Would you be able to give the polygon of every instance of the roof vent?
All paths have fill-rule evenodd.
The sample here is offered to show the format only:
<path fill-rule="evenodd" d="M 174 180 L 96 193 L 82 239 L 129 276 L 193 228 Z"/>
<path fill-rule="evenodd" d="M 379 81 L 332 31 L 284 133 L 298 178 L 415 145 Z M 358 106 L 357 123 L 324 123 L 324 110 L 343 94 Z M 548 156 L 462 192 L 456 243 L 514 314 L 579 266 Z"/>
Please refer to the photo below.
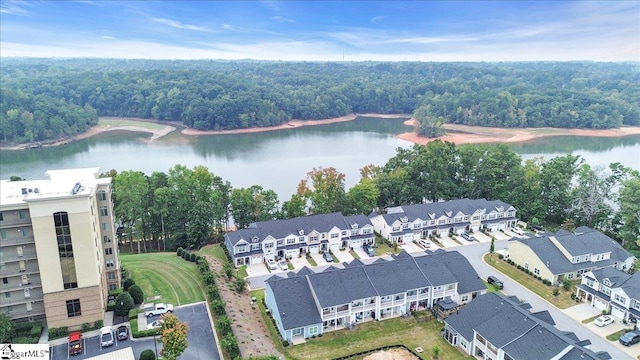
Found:
<path fill-rule="evenodd" d="M 78 193 L 82 188 L 82 186 L 80 182 L 77 182 L 74 186 L 72 190 L 72 194 L 74 194 L 74 195 Z"/>
<path fill-rule="evenodd" d="M 37 187 L 33 189 L 34 194 L 35 193 L 39 193 L 39 187 L 38 189 Z"/>
<path fill-rule="evenodd" d="M 26 188 L 22 188 L 21 191 L 23 195 L 26 195 L 27 193 L 27 188 L 25 187 Z"/>

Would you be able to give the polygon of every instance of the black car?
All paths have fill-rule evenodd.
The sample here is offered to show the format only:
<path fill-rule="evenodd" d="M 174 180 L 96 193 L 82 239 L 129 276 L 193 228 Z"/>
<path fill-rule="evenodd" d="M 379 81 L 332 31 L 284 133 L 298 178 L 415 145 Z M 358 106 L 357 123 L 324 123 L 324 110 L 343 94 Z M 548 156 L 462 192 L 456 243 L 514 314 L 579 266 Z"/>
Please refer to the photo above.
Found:
<path fill-rule="evenodd" d="M 123 325 L 123 326 L 118 327 L 116 332 L 118 341 L 126 340 L 128 338 L 129 334 L 129 332 L 128 327 Z"/>
<path fill-rule="evenodd" d="M 369 245 L 368 244 L 364 244 L 363 246 L 363 250 L 371 257 L 373 257 L 375 256 L 375 252 L 373 248 Z"/>
<path fill-rule="evenodd" d="M 330 252 L 326 251 L 328 252 L 324 252 L 323 256 L 326 261 L 329 262 L 333 262 L 334 260 L 333 256 Z"/>
<path fill-rule="evenodd" d="M 640 332 L 636 331 L 632 331 L 626 333 L 619 338 L 619 342 L 622 344 L 626 346 L 630 346 L 632 345 L 640 342 Z"/>
<path fill-rule="evenodd" d="M 502 281 L 497 278 L 493 276 L 489 276 L 487 280 L 488 283 L 492 285 L 494 285 L 500 289 L 503 289 L 504 285 Z"/>

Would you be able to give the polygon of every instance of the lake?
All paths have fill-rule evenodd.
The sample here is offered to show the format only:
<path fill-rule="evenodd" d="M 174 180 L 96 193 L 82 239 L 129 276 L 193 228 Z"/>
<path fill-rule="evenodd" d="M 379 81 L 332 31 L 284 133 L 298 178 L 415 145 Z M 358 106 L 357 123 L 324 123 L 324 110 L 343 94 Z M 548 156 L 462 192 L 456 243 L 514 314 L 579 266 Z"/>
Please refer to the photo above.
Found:
<path fill-rule="evenodd" d="M 228 181 L 235 187 L 248 187 L 256 184 L 276 192 L 281 202 L 289 199 L 296 190 L 298 183 L 315 167 L 333 167 L 346 175 L 347 188 L 358 182 L 360 177 L 359 169 L 368 164 L 383 165 L 396 153 L 396 148 L 413 146 L 409 142 L 397 139 L 394 135 L 412 130 L 403 124 L 404 119 L 359 118 L 354 121 L 260 133 L 206 136 L 185 136 L 176 131 L 165 137 L 148 142 L 149 134 L 120 131 L 107 132 L 91 138 L 77 141 L 63 146 L 22 151 L 0 151 L 0 176 L 3 180 L 13 175 L 31 179 L 43 179 L 45 170 L 81 167 L 99 167 L 101 172 L 111 170 L 139 170 L 147 174 L 157 171 L 166 172 L 176 164 L 182 164 L 190 168 L 200 164 L 206 166 L 210 171 Z M 527 143 L 511 145 L 513 149 L 525 159 L 540 156 L 547 158 L 568 153 L 580 154 L 593 166 L 607 166 L 611 162 L 617 161 L 627 166 L 640 170 L 640 135 L 618 138 L 603 138 L 566 136 L 541 139 Z"/>

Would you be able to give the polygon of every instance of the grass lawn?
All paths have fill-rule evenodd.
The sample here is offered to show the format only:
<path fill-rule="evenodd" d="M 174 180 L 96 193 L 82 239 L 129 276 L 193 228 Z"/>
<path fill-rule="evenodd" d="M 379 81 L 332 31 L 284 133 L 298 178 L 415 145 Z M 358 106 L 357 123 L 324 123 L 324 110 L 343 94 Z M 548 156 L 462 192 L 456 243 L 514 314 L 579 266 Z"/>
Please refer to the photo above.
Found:
<path fill-rule="evenodd" d="M 163 302 L 178 305 L 189 304 L 205 300 L 204 292 L 200 285 L 199 273 L 195 264 L 184 260 L 173 252 L 165 253 L 136 254 L 132 255 L 121 254 L 120 258 L 122 265 L 129 273 L 131 277 L 142 289 L 148 302 Z M 152 298 L 159 295 L 158 299 Z"/>
<path fill-rule="evenodd" d="M 211 244 L 203 247 L 195 253 L 199 254 L 212 256 L 217 259 L 223 263 L 225 263 L 228 261 L 223 250 L 222 249 L 221 244 Z"/>
<path fill-rule="evenodd" d="M 354 257 L 354 259 L 358 259 L 359 261 L 360 257 L 354 250 L 351 250 L 349 251 L 350 255 Z"/>
<path fill-rule="evenodd" d="M 618 341 L 619 338 L 624 334 L 629 331 L 628 329 L 625 329 L 621 330 L 606 336 L 607 340 L 612 341 Z"/>
<path fill-rule="evenodd" d="M 308 256 L 310 257 L 306 257 L 306 258 L 310 265 L 315 267 L 316 265 L 317 267 L 317 263 L 312 257 Z"/>
<path fill-rule="evenodd" d="M 278 350 L 285 354 L 287 359 L 329 359 L 347 355 L 387 345 L 403 344 L 411 349 L 422 347 L 425 351 L 422 355 L 422 359 L 431 359 L 432 353 L 431 349 L 437 345 L 440 350 L 439 359 L 443 360 L 456 359 L 474 359 L 465 356 L 441 338 L 440 334 L 443 324 L 436 321 L 418 321 L 414 317 L 389 319 L 382 321 L 374 321 L 360 324 L 353 330 L 342 330 L 326 333 L 321 337 L 310 340 L 303 344 L 283 348 L 280 343 L 278 333 L 269 317 L 265 314 L 261 299 L 265 296 L 263 291 L 253 291 L 251 295 L 257 297 L 263 317 Z"/>
<path fill-rule="evenodd" d="M 550 302 L 557 307 L 561 309 L 565 309 L 576 304 L 575 300 L 570 299 L 573 291 L 573 285 L 570 291 L 566 291 L 560 287 L 548 286 L 536 279 L 504 261 L 498 259 L 498 254 L 494 253 L 492 254 L 486 254 L 484 257 L 485 262 L 512 279 L 516 281 L 538 295 Z M 559 296 L 553 296 L 554 289 L 559 289 L 560 291 Z"/>
<path fill-rule="evenodd" d="M 592 322 L 601 315 L 597 315 L 583 320 L 581 322 L 584 324 Z"/>
<path fill-rule="evenodd" d="M 131 120 L 127 120 L 118 118 L 100 117 L 98 123 L 99 125 L 122 126 L 132 126 L 154 130 L 159 130 L 165 128 L 166 125 L 148 122 Z"/>
<path fill-rule="evenodd" d="M 395 247 L 387 245 L 387 243 L 380 241 L 381 242 L 376 242 L 376 247 L 374 247 L 374 250 L 377 256 L 380 256 L 385 255 L 391 253 L 395 253 L 395 254 L 399 253 L 402 249 L 399 247 Z"/>

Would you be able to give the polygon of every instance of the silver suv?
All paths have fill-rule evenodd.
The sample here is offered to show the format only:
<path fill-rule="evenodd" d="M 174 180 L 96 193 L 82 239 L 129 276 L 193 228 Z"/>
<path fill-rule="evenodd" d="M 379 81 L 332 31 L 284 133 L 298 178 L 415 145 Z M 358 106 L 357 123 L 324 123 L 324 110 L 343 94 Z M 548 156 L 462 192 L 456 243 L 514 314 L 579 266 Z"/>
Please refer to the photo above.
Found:
<path fill-rule="evenodd" d="M 474 236 L 466 232 L 464 232 L 461 234 L 462 238 L 463 238 L 468 241 L 473 241 L 475 240 Z"/>

